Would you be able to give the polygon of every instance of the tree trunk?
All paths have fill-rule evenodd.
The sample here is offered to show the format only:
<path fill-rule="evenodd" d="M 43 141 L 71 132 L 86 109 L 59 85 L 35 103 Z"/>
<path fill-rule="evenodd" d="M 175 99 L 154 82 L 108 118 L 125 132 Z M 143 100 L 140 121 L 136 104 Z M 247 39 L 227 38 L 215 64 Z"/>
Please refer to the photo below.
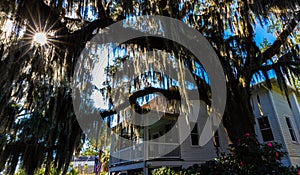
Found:
<path fill-rule="evenodd" d="M 224 115 L 223 118 L 223 123 L 228 133 L 228 135 L 231 141 L 235 142 L 238 138 L 246 133 L 255 134 L 254 131 L 254 117 L 251 106 L 250 101 L 251 94 L 246 90 L 246 88 L 239 84 L 237 87 L 231 88 L 233 87 L 228 87 L 227 102 Z"/>

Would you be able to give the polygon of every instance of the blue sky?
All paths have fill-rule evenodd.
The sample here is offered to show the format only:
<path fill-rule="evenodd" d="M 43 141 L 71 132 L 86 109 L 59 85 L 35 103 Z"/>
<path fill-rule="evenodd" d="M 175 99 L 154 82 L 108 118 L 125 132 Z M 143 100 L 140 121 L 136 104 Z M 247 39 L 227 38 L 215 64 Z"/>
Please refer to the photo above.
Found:
<path fill-rule="evenodd" d="M 268 42 L 272 44 L 275 41 L 276 37 L 272 34 L 267 32 L 267 28 L 266 26 L 264 27 L 260 26 L 262 25 L 259 25 L 255 26 L 255 32 L 256 30 L 255 38 L 254 38 L 258 46 L 263 42 L 263 41 L 265 37 L 268 41 Z"/>
<path fill-rule="evenodd" d="M 257 46 L 261 47 L 260 46 L 263 42 L 264 39 L 268 39 L 267 40 L 270 45 L 274 42 L 276 38 L 275 35 L 267 32 L 267 26 L 256 25 L 255 28 L 255 37 L 254 39 L 257 44 Z M 250 84 L 255 84 L 260 83 L 264 81 L 265 81 L 265 79 L 262 74 L 260 71 L 261 76 L 257 79 L 258 78 L 253 76 L 252 83 Z M 271 69 L 268 73 L 271 79 L 272 78 L 276 78 L 275 72 L 272 70 Z"/>

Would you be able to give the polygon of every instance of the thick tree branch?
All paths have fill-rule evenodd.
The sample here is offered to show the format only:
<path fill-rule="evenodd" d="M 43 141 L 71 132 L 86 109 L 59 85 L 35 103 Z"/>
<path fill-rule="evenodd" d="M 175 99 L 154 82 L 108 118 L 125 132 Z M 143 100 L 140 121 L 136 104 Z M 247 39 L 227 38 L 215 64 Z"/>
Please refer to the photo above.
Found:
<path fill-rule="evenodd" d="M 159 88 L 152 87 L 148 87 L 144 89 L 136 92 L 135 92 L 128 97 L 128 101 L 121 104 L 115 107 L 115 109 L 111 110 L 101 111 L 100 113 L 102 118 L 104 118 L 112 115 L 117 114 L 117 112 L 124 109 L 129 106 L 135 107 L 136 108 L 140 111 L 141 110 L 143 110 L 141 106 L 138 105 L 137 100 L 140 97 L 155 93 L 159 93 L 163 94 L 166 99 L 169 100 L 175 99 L 176 100 L 181 100 L 180 92 L 176 89 L 171 90 L 173 89 L 168 90 Z M 208 95 L 208 90 L 206 86 L 208 85 L 201 84 L 199 85 L 200 89 L 196 90 L 187 90 L 188 99 L 191 100 L 200 100 L 196 98 L 200 96 L 200 99 L 206 101 L 208 105 L 210 102 L 208 98 L 210 98 L 210 95 Z M 199 96 L 196 95 L 198 92 Z"/>
<path fill-rule="evenodd" d="M 169 40 L 165 38 L 156 37 L 150 36 L 146 36 L 148 37 L 143 37 L 135 38 L 131 40 L 126 41 L 124 44 L 137 44 L 141 47 L 148 48 L 149 50 L 151 49 L 155 49 L 164 50 L 168 52 L 176 51 L 176 48 L 179 48 L 180 46 L 179 44 L 171 40 Z"/>
<path fill-rule="evenodd" d="M 300 61 L 298 60 L 291 60 L 291 56 L 292 58 L 293 56 L 291 52 L 289 52 L 285 54 L 280 57 L 276 63 L 271 64 L 267 65 L 263 65 L 259 67 L 256 68 L 258 69 L 255 69 L 252 71 L 256 72 L 260 70 L 267 71 L 274 69 L 275 67 L 282 66 L 300 66 Z"/>
<path fill-rule="evenodd" d="M 158 92 L 163 94 L 168 100 L 175 99 L 180 100 L 180 95 L 178 90 L 169 90 L 158 88 L 152 87 L 148 87 L 146 88 L 133 93 L 128 99 L 129 99 L 129 103 L 125 101 L 125 102 L 117 106 L 116 105 L 116 109 L 107 111 L 104 111 L 100 112 L 102 118 L 112 115 L 117 114 L 117 110 L 118 111 L 122 110 L 129 106 L 136 105 L 137 105 L 139 106 L 134 106 L 141 109 L 143 108 L 137 104 L 136 100 L 140 97 L 141 97 Z"/>
<path fill-rule="evenodd" d="M 282 32 L 277 38 L 274 42 L 270 47 L 260 54 L 259 53 L 258 57 L 255 59 L 260 61 L 257 62 L 260 64 L 254 63 L 253 64 L 255 65 L 252 65 L 253 69 L 261 69 L 256 66 L 263 66 L 261 65 L 269 59 L 270 59 L 280 51 L 280 47 L 284 44 L 288 37 L 293 31 L 298 24 L 300 19 L 300 12 L 299 12 L 295 14 L 295 16 L 289 23 Z M 255 72 L 253 71 L 252 71 L 253 73 Z"/>
<path fill-rule="evenodd" d="M 102 0 L 98 0 L 96 5 L 98 12 L 99 18 L 102 19 L 106 19 L 107 17 L 105 11 L 105 9 L 102 3 Z"/>
<path fill-rule="evenodd" d="M 285 61 L 281 62 L 278 62 L 271 65 L 266 65 L 261 67 L 260 70 L 267 71 L 274 69 L 277 67 L 288 65 L 293 66 L 300 66 L 300 62 L 290 61 Z"/>

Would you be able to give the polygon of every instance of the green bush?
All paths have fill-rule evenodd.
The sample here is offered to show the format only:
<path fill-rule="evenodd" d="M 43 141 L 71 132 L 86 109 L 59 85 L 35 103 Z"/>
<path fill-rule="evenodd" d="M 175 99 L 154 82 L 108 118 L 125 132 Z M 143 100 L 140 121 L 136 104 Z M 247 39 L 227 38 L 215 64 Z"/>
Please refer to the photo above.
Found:
<path fill-rule="evenodd" d="M 264 144 L 260 144 L 253 135 L 248 133 L 234 143 L 235 144 L 230 145 L 229 154 L 222 153 L 221 156 L 213 160 L 204 163 L 200 165 L 195 165 L 186 169 L 179 171 L 171 168 L 165 167 L 153 170 L 151 174 L 158 175 L 300 175 L 300 169 L 297 167 L 286 167 L 280 162 L 282 158 L 286 153 L 282 149 L 282 145 L 273 142 L 269 142 Z"/>

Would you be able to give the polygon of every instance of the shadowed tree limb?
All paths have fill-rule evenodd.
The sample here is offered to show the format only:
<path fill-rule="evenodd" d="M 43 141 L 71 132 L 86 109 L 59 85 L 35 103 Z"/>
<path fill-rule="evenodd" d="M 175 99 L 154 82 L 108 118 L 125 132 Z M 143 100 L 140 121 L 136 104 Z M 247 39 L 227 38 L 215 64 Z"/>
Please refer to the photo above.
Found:
<path fill-rule="evenodd" d="M 280 49 L 280 47 L 284 44 L 288 37 L 293 31 L 299 23 L 300 17 L 300 12 L 296 12 L 295 16 L 288 24 L 285 28 L 273 43 L 270 47 L 263 52 L 257 56 L 256 60 L 258 60 L 258 62 L 252 64 L 255 64 L 251 66 L 252 70 L 252 74 L 253 72 L 254 74 L 255 70 L 260 69 L 258 67 L 262 66 L 263 63 L 270 59 L 275 55 L 279 53 Z"/>

